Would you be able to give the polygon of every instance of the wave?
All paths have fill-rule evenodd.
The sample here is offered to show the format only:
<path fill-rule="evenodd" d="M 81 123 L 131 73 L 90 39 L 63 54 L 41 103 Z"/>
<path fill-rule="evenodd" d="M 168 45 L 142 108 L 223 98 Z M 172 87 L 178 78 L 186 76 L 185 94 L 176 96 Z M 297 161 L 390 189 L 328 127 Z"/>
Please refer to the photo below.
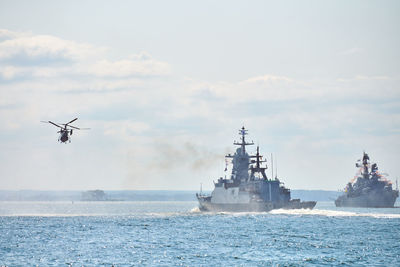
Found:
<path fill-rule="evenodd" d="M 185 216 L 208 215 L 225 215 L 237 217 L 246 216 L 271 215 L 309 216 L 343 217 L 362 217 L 385 218 L 389 218 L 400 219 L 400 213 L 386 213 L 346 211 L 339 210 L 319 209 L 278 209 L 267 212 L 202 212 L 198 207 L 194 207 L 189 210 L 183 211 L 157 212 L 138 212 L 116 213 L 67 213 L 32 213 L 24 212 L 5 214 L 0 214 L 0 217 L 126 217 L 158 217 L 156 218 L 165 217 Z"/>
<path fill-rule="evenodd" d="M 190 212 L 191 213 L 200 213 L 201 212 L 199 208 L 200 207 L 195 207 L 191 209 Z"/>
<path fill-rule="evenodd" d="M 106 216 L 115 216 L 111 214 L 107 214 L 81 213 L 72 214 L 70 213 L 16 213 L 14 214 L 4 214 L 0 215 L 0 217 L 87 217 Z"/>
<path fill-rule="evenodd" d="M 364 213 L 345 211 L 326 210 L 316 209 L 311 210 L 309 209 L 294 209 L 290 210 L 282 209 L 276 209 L 278 210 L 273 210 L 269 212 L 269 214 L 273 214 L 296 215 L 314 215 L 332 217 L 363 217 L 386 218 L 400 218 L 400 214 L 378 213 Z"/>
<path fill-rule="evenodd" d="M 385 218 L 389 218 L 400 219 L 400 213 L 395 214 L 391 213 L 373 213 L 345 211 L 336 210 L 314 209 L 313 210 L 307 209 L 278 209 L 272 210 L 268 212 L 202 212 L 196 207 L 189 212 L 195 214 L 206 214 L 225 215 L 237 217 L 247 216 L 268 215 L 282 215 L 305 216 L 315 216 L 338 217 L 362 217 Z"/>

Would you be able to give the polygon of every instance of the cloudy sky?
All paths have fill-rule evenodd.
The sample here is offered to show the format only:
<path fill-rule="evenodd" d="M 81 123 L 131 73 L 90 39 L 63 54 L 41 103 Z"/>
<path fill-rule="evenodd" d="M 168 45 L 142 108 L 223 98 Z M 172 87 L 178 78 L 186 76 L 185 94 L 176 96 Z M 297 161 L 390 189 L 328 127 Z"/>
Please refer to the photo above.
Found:
<path fill-rule="evenodd" d="M 393 182 L 400 177 L 400 26 L 400 1 L 91 1 L 0 1 L 0 189 L 78 190 L 97 189 L 113 190 L 130 189 L 145 189 L 196 190 L 202 182 L 204 189 L 212 189 L 212 181 L 224 175 L 224 154 L 234 152 L 233 140 L 238 140 L 238 129 L 243 125 L 249 129 L 249 139 L 260 145 L 260 152 L 269 157 L 272 152 L 277 159 L 278 175 L 289 188 L 338 190 L 343 188 L 356 172 L 354 164 L 364 149 Z M 71 144 L 58 144 L 57 128 L 39 121 L 44 120 L 65 123 L 76 117 L 80 118 L 73 125 L 92 129 L 73 133 Z"/>

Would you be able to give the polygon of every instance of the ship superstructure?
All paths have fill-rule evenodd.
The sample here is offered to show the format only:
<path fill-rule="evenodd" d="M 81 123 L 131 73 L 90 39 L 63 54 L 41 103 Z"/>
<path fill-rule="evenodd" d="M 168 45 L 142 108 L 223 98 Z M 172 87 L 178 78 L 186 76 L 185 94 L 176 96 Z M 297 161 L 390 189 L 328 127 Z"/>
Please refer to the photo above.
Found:
<path fill-rule="evenodd" d="M 382 174 L 378 171 L 378 167 L 376 163 L 371 163 L 368 154 L 363 152 L 362 164 L 361 159 L 357 161 L 356 166 L 359 170 L 353 180 L 346 185 L 344 194 L 338 197 L 335 201 L 335 205 L 338 207 L 366 207 L 383 208 L 394 207 L 395 200 L 399 195 L 398 189 L 394 190 L 390 181 L 386 179 L 384 174 Z"/>
<path fill-rule="evenodd" d="M 302 202 L 298 199 L 292 200 L 290 190 L 284 187 L 284 186 L 277 177 L 273 178 L 268 178 L 266 172 L 267 167 L 266 162 L 260 154 L 258 145 L 256 155 L 251 155 L 246 151 L 246 147 L 255 144 L 252 142 L 246 142 L 247 130 L 243 127 L 239 130 L 240 142 L 234 142 L 238 147 L 233 155 L 230 154 L 226 155 L 226 159 L 230 159 L 232 163 L 232 170 L 229 178 L 219 178 L 214 184 L 215 187 L 210 196 L 201 194 L 196 194 L 199 202 L 199 208 L 203 211 L 231 211 L 235 212 L 246 211 L 254 212 L 263 211 L 268 211 L 273 209 L 286 208 L 290 209 L 297 208 L 314 208 L 316 201 Z"/>

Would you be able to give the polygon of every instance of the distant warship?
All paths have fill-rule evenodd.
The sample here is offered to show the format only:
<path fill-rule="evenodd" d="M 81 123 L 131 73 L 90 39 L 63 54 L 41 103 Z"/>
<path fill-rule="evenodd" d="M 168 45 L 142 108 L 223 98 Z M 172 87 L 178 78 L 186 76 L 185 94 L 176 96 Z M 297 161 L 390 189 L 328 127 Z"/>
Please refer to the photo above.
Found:
<path fill-rule="evenodd" d="M 226 155 L 226 159 L 232 159 L 232 171 L 229 179 L 220 177 L 214 185 L 215 187 L 210 195 L 196 194 L 199 204 L 200 211 L 257 212 L 269 211 L 273 209 L 297 209 L 306 208 L 311 209 L 316 205 L 315 201 L 302 202 L 298 199 L 291 199 L 291 194 L 289 189 L 285 188 L 278 178 L 269 179 L 266 174 L 267 166 L 263 167 L 260 165 L 265 162 L 259 152 L 259 147 L 257 147 L 257 151 L 255 155 L 249 155 L 246 151 L 246 146 L 255 144 L 253 142 L 247 143 L 244 136 L 247 135 L 247 130 L 243 127 L 238 131 L 241 138 L 241 142 L 234 142 L 234 144 L 239 146 L 234 155 L 230 154 Z"/>
<path fill-rule="evenodd" d="M 356 167 L 359 168 L 359 171 L 351 182 L 347 184 L 344 194 L 338 197 L 335 201 L 335 205 L 338 207 L 361 207 L 384 208 L 392 208 L 399 194 L 398 189 L 394 190 L 393 191 L 391 182 L 386 179 L 383 174 L 378 173 L 378 167 L 376 163 L 370 164 L 370 159 L 367 153 L 364 152 L 362 162 L 360 165 L 361 158 L 356 164 Z"/>

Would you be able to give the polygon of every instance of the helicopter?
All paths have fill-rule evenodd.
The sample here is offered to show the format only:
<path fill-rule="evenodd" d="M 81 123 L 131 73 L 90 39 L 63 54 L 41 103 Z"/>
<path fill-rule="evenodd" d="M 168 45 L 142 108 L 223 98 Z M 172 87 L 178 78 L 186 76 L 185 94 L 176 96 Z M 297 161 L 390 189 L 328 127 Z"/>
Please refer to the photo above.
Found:
<path fill-rule="evenodd" d="M 91 128 L 81 128 L 70 125 L 68 124 L 70 124 L 78 119 L 77 117 L 69 122 L 64 124 L 58 123 L 60 124 L 57 124 L 51 121 L 40 121 L 44 123 L 49 123 L 55 126 L 60 128 L 60 130 L 56 133 L 60 133 L 60 135 L 58 141 L 62 143 L 66 143 L 67 141 L 71 142 L 71 137 L 70 137 L 73 133 L 73 129 L 80 130 L 88 130 Z M 64 125 L 62 126 L 59 125 Z"/>

